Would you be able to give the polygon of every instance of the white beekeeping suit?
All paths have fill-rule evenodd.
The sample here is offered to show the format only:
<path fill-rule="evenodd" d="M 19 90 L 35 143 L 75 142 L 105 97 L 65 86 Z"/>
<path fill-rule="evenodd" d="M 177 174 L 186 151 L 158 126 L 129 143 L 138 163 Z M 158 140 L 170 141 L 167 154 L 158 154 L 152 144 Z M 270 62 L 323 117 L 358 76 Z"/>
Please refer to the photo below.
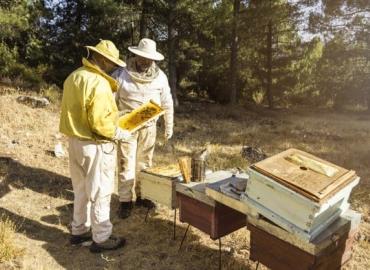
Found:
<path fill-rule="evenodd" d="M 119 57 L 119 52 L 115 45 L 109 40 L 102 40 L 95 46 L 87 46 L 90 57 L 82 60 L 83 66 L 71 73 L 64 82 L 63 95 L 61 106 L 60 131 L 69 138 L 69 163 L 74 195 L 73 216 L 70 243 L 75 246 L 89 240 L 94 240 L 89 251 L 94 252 L 117 249 L 124 246 L 125 242 L 124 238 L 112 235 L 112 224 L 110 220 L 110 201 L 114 186 L 114 180 L 116 161 L 116 148 L 113 141 L 126 139 L 131 133 L 116 126 L 119 112 L 111 92 L 117 90 L 117 82 L 107 74 L 118 65 L 122 67 L 126 65 Z"/>
<path fill-rule="evenodd" d="M 152 100 L 161 106 L 165 111 L 164 117 L 165 125 L 165 140 L 171 139 L 173 132 L 173 101 L 167 77 L 163 71 L 161 71 L 154 61 L 163 60 L 163 56 L 156 51 L 156 46 L 155 42 L 149 39 L 142 39 L 137 47 L 129 47 L 129 50 L 136 55 L 129 60 L 127 68 L 122 68 L 114 72 L 113 76 L 118 81 L 119 87 L 116 96 L 116 101 L 121 115 L 127 113 Z M 121 203 L 121 209 L 120 216 L 123 218 L 129 216 L 132 205 L 134 189 L 136 194 L 136 203 L 148 207 L 153 207 L 152 203 L 147 200 L 141 200 L 140 195 L 140 183 L 136 176 L 136 172 L 151 166 L 155 146 L 156 136 L 156 120 L 150 122 L 136 132 L 127 140 L 120 142 L 118 151 L 119 165 L 119 176 L 120 180 L 118 185 L 119 199 Z M 140 70 L 140 61 L 144 61 L 145 68 Z"/>

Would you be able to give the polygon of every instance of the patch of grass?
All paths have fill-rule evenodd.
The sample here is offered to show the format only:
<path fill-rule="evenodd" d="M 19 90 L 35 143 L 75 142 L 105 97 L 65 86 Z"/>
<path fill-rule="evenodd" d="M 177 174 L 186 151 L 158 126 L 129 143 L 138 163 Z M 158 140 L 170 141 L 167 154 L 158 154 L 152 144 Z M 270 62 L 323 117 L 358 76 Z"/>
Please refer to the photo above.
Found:
<path fill-rule="evenodd" d="M 0 219 L 0 263 L 10 261 L 21 255 L 23 253 L 22 249 L 19 248 L 14 245 L 14 240 L 15 236 L 16 226 L 10 219 L 4 216 L 1 216 Z"/>
<path fill-rule="evenodd" d="M 62 95 L 62 91 L 59 87 L 54 84 L 52 85 L 47 85 L 41 88 L 40 93 L 43 96 L 47 98 L 48 98 L 49 101 L 54 104 L 58 104 L 61 100 Z"/>

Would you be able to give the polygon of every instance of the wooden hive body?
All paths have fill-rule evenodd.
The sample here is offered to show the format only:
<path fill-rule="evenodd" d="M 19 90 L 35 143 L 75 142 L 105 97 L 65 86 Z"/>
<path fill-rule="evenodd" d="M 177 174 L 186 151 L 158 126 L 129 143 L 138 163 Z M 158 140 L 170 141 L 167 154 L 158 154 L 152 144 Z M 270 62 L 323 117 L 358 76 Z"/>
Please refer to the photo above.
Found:
<path fill-rule="evenodd" d="M 176 185 L 180 182 L 181 178 L 181 174 L 178 167 L 174 166 L 167 166 L 165 167 L 158 167 L 149 169 L 145 171 L 139 173 L 141 193 L 142 198 L 148 199 L 166 206 L 171 209 L 175 209 L 177 207 L 176 190 Z"/>
<path fill-rule="evenodd" d="M 292 235 L 267 221 L 257 221 L 252 219 L 247 226 L 251 233 L 251 246 L 250 259 L 254 261 L 258 261 L 273 270 L 293 269 L 300 270 L 313 270 L 311 269 L 329 270 L 340 269 L 351 257 L 354 239 L 357 232 L 360 220 L 360 215 L 353 211 L 349 210 L 344 217 L 338 219 L 314 241 L 309 243 L 302 242 L 299 238 Z"/>
<path fill-rule="evenodd" d="M 253 165 L 248 172 L 250 176 L 246 190 L 246 196 L 242 199 L 249 205 L 255 208 L 258 212 L 285 229 L 291 232 L 299 234 L 308 241 L 315 237 L 328 226 L 344 211 L 348 209 L 348 199 L 353 188 L 359 183 L 359 178 L 352 172 L 318 159 L 310 155 L 298 150 L 290 149 L 271 158 Z M 290 157 L 295 154 L 304 155 L 309 157 L 323 165 L 333 169 L 333 175 L 330 177 L 306 168 L 301 172 L 300 166 L 294 163 L 287 161 L 285 157 Z"/>
<path fill-rule="evenodd" d="M 245 226 L 246 226 L 246 215 L 222 204 L 216 202 L 211 198 L 207 196 L 205 192 L 207 184 L 219 181 L 231 177 L 233 173 L 226 171 L 218 171 L 206 176 L 206 181 L 201 183 L 197 182 L 192 182 L 187 184 L 181 183 L 176 186 L 180 216 L 179 214 L 180 221 L 188 223 L 209 235 L 213 239 L 217 239 Z"/>
<path fill-rule="evenodd" d="M 179 212 L 179 218 L 181 222 L 185 222 L 211 236 L 211 239 L 217 239 L 233 232 L 241 228 L 246 226 L 246 216 L 243 214 L 227 206 L 216 202 L 214 206 L 211 206 L 205 203 L 189 197 L 178 192 Z"/>

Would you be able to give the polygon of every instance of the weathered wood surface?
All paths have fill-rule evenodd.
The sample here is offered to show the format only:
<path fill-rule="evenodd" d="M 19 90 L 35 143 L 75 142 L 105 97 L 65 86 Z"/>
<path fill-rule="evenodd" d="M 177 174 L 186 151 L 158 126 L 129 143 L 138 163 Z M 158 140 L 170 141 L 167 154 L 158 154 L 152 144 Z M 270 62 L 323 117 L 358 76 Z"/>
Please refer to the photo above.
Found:
<path fill-rule="evenodd" d="M 324 200 L 331 196 L 338 188 L 355 180 L 355 172 L 343 168 L 302 151 L 295 149 L 288 149 L 288 150 L 280 153 L 255 164 L 251 166 L 255 170 L 267 176 L 310 199 L 319 202 Z M 303 166 L 291 161 L 293 157 L 301 157 L 306 160 L 312 160 L 308 163 L 317 165 L 310 168 L 310 164 Z M 323 171 L 325 171 L 326 166 L 334 171 L 333 175 L 326 175 L 325 172 L 319 172 L 316 167 L 320 167 L 320 163 Z"/>
<path fill-rule="evenodd" d="M 329 248 L 335 244 L 338 239 L 342 239 L 346 237 L 346 235 L 352 234 L 356 232 L 359 226 L 361 219 L 361 214 L 355 211 L 349 209 L 339 218 L 335 221 L 326 229 L 312 241 L 308 242 L 296 235 L 289 232 L 278 226 L 266 219 L 262 218 L 255 218 L 251 216 L 248 216 L 248 229 L 250 225 L 267 232 L 275 237 L 296 247 L 308 253 L 313 255 L 317 255 L 321 253 Z"/>
<path fill-rule="evenodd" d="M 335 194 L 326 201 L 322 203 L 315 202 L 256 171 L 249 169 L 250 178 L 246 190 L 247 197 L 245 199 L 245 203 L 255 208 L 260 213 L 291 232 L 301 234 L 308 239 L 312 239 L 323 230 L 343 212 L 348 208 L 348 199 L 353 188 L 359 182 L 358 178 L 350 183 Z"/>
<path fill-rule="evenodd" d="M 232 173 L 228 171 L 216 171 L 216 172 L 206 175 L 206 177 L 205 182 L 197 182 L 183 183 L 179 183 L 176 187 L 176 191 L 189 197 L 195 199 L 211 206 L 215 206 L 215 202 L 213 199 L 206 195 L 206 191 L 205 193 L 207 183 L 211 183 L 222 180 L 228 178 L 232 176 Z"/>
<path fill-rule="evenodd" d="M 177 194 L 180 212 L 180 216 L 179 218 L 181 222 L 185 222 L 211 236 L 211 239 L 217 239 L 233 232 L 241 228 L 246 226 L 246 216 L 241 213 L 222 204 L 216 203 L 213 207 L 203 202 L 187 196 L 181 193 Z"/>

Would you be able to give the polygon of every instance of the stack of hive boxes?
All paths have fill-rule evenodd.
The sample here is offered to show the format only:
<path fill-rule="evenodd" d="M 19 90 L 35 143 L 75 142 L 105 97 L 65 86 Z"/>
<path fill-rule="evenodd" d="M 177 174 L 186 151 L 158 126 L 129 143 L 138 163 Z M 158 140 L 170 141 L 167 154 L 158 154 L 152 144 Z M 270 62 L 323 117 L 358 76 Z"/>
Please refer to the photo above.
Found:
<path fill-rule="evenodd" d="M 252 216 L 249 225 L 251 232 L 251 237 L 256 247 L 260 245 L 267 245 L 257 240 L 256 235 L 262 237 L 263 233 L 271 233 L 267 224 L 277 225 L 287 233 L 285 238 L 297 239 L 303 243 L 311 244 L 324 236 L 331 237 L 328 232 L 335 233 L 339 228 L 336 223 L 345 216 L 347 217 L 341 224 L 347 220 L 348 232 L 342 234 L 344 249 L 347 242 L 346 238 L 353 237 L 353 232 L 357 230 L 360 215 L 349 210 L 348 199 L 353 188 L 359 183 L 359 178 L 354 171 L 347 170 L 302 151 L 295 149 L 290 149 L 255 164 L 249 168 L 249 178 L 248 183 L 243 201 L 256 210 L 266 222 L 257 222 Z M 253 256 L 253 244 L 250 252 Z M 263 224 L 267 226 L 257 226 Z"/>

